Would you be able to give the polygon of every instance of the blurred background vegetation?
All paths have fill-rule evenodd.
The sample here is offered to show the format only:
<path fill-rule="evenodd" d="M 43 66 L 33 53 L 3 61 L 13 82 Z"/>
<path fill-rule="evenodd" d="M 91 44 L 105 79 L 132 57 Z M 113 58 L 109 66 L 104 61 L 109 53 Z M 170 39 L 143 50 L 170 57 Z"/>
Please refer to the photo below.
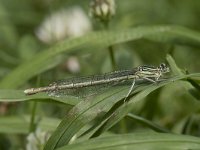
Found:
<path fill-rule="evenodd" d="M 12 84 L 4 82 L 9 75 L 23 64 L 27 63 L 41 53 L 47 50 L 63 40 L 69 40 L 78 36 L 92 32 L 106 30 L 100 21 L 89 18 L 89 0 L 24 0 L 0 0 L 0 89 L 24 89 L 30 87 L 34 87 L 47 85 L 53 81 L 69 77 L 105 73 L 113 70 L 109 54 L 106 47 L 88 47 L 82 46 L 71 51 L 63 53 L 53 62 L 50 61 L 48 65 L 41 71 L 34 73 L 32 77 L 15 86 L 15 82 L 13 79 Z M 192 30 L 199 34 L 200 28 L 200 1 L 196 0 L 191 1 L 185 0 L 180 1 L 176 0 L 122 0 L 116 0 L 116 13 L 110 22 L 109 26 L 109 30 L 119 30 L 141 26 L 164 25 L 171 25 L 182 26 Z M 200 104 L 198 100 L 199 96 L 195 97 L 191 95 L 183 82 L 169 85 L 152 93 L 133 112 L 138 115 L 146 119 L 150 120 L 171 131 L 178 133 L 200 136 Z M 117 69 L 130 69 L 142 64 L 148 64 L 157 65 L 165 61 L 166 54 L 170 53 L 179 67 L 190 72 L 200 72 L 200 56 L 199 45 L 195 45 L 174 44 L 155 41 L 148 39 L 141 39 L 119 44 L 113 45 L 114 53 Z M 1 118 L 0 133 L 0 149 L 16 149 L 25 148 L 27 143 L 27 136 L 29 132 L 29 123 L 20 126 L 23 121 L 29 119 L 35 107 L 36 111 L 36 116 L 44 117 L 46 122 L 54 122 L 52 126 L 46 127 L 46 123 L 43 128 L 51 131 L 55 129 L 59 122 L 66 114 L 71 109 L 72 105 L 64 105 L 52 103 L 37 103 L 36 109 L 33 101 L 29 102 L 18 102 L 8 103 L 4 102 L 0 103 L 0 112 Z M 152 130 L 127 117 L 112 128 L 110 132 L 117 133 L 128 133 L 130 132 Z M 6 124 L 10 124 L 14 126 L 9 128 L 5 128 Z M 22 77 L 17 77 L 16 81 L 25 79 Z M 24 119 L 20 121 L 21 116 Z"/>

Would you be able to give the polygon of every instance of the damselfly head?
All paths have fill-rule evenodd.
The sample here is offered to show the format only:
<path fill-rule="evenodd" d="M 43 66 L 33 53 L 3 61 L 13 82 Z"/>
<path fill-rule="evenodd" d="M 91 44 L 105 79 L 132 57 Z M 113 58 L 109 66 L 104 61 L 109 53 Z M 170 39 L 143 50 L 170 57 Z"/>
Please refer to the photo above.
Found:
<path fill-rule="evenodd" d="M 139 66 L 138 69 L 138 71 L 144 72 L 148 71 L 152 71 L 152 69 L 156 69 L 156 67 L 152 66 L 142 65 L 144 66 Z"/>
<path fill-rule="evenodd" d="M 161 74 L 169 72 L 170 70 L 168 66 L 165 64 L 163 63 L 161 64 L 157 67 L 153 66 L 149 66 L 145 65 L 141 66 L 138 67 L 138 73 L 141 74 L 146 75 L 150 75 L 154 76 L 158 74 L 158 73 Z"/>
<path fill-rule="evenodd" d="M 170 70 L 168 66 L 164 63 L 161 63 L 159 67 L 159 68 L 162 73 L 166 73 L 171 71 Z"/>

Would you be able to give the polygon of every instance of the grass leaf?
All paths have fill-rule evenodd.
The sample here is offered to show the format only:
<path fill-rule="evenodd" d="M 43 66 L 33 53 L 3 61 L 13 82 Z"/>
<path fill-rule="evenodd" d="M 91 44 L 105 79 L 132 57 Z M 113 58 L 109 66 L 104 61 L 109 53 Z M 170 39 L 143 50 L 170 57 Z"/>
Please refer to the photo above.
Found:
<path fill-rule="evenodd" d="M 73 136 L 85 125 L 92 121 L 92 120 L 100 115 L 104 114 L 110 110 L 112 111 L 107 122 L 104 124 L 96 131 L 94 135 L 97 136 L 106 131 L 120 120 L 130 112 L 137 101 L 139 101 L 143 99 L 149 94 L 155 90 L 161 87 L 179 80 L 190 77 L 196 77 L 200 78 L 200 73 L 195 73 L 197 74 L 183 75 L 168 79 L 165 81 L 160 83 L 142 87 L 141 88 L 139 93 L 134 91 L 134 96 L 129 102 L 125 103 L 122 102 L 120 107 L 116 107 L 116 110 L 111 108 L 113 108 L 116 106 L 113 104 L 118 104 L 117 102 L 123 101 L 124 96 L 127 94 L 127 88 L 126 90 L 122 90 L 116 89 L 110 91 L 105 94 L 98 96 L 91 100 L 91 99 L 86 100 L 81 102 L 74 107 L 72 109 L 62 121 L 56 130 L 50 138 L 46 145 L 45 150 L 52 150 L 56 148 L 60 147 L 68 143 Z"/>
<path fill-rule="evenodd" d="M 30 120 L 30 116 L 24 115 L 20 116 L 8 116 L 0 117 L 0 131 L 1 133 L 18 134 L 27 134 L 29 131 Z M 48 131 L 52 131 L 56 128 L 59 123 L 60 120 L 59 119 L 43 117 L 36 116 L 37 120 L 38 120 L 38 124 L 42 130 Z"/>
<path fill-rule="evenodd" d="M 67 39 L 57 44 L 46 50 L 39 53 L 30 60 L 23 63 L 11 72 L 0 81 L 0 88 L 14 88 L 18 87 L 34 76 L 51 68 L 62 62 L 64 58 L 60 56 L 66 52 L 71 52 L 77 50 L 82 47 L 82 49 L 89 47 L 98 47 L 98 50 L 100 50 L 99 47 L 104 47 L 115 44 L 130 41 L 136 40 L 144 38 L 147 38 L 154 41 L 159 41 L 168 43 L 173 44 L 182 44 L 200 47 L 200 33 L 191 30 L 183 27 L 177 26 L 142 26 L 134 28 L 123 30 L 112 31 L 108 31 L 94 32 L 84 36 L 78 38 L 72 39 Z"/>
<path fill-rule="evenodd" d="M 62 97 L 51 97 L 44 93 L 41 93 L 33 95 L 25 95 L 23 91 L 21 90 L 0 90 L 0 102 L 13 102 L 24 101 L 28 101 L 35 100 L 45 102 L 51 102 L 48 100 L 51 100 L 55 102 L 59 102 L 70 105 L 75 105 L 82 99 L 79 99 L 75 97 L 70 96 Z"/>
<path fill-rule="evenodd" d="M 194 78 L 192 77 L 200 78 L 200 73 L 195 73 L 197 74 L 182 75 L 171 78 L 166 80 L 167 81 L 162 82 L 157 85 L 148 85 L 150 86 L 146 88 L 137 94 L 135 95 L 133 95 L 133 97 L 127 104 L 123 105 L 120 106 L 117 110 L 113 110 L 113 113 L 110 115 L 108 120 L 103 124 L 99 128 L 92 136 L 93 137 L 95 137 L 101 135 L 101 134 L 109 129 L 118 122 L 130 112 L 134 107 L 137 102 L 143 99 L 147 96 L 152 92 L 159 88 L 160 88 L 168 84 L 173 83 L 176 81 L 178 81 L 187 78 Z"/>
<path fill-rule="evenodd" d="M 79 142 L 81 143 L 76 143 L 69 145 L 67 145 L 57 149 L 58 150 L 87 150 L 94 149 L 103 150 L 107 149 L 112 150 L 119 150 L 123 149 L 130 150 L 136 149 L 141 150 L 141 149 L 150 150 L 156 150 L 160 149 L 164 150 L 181 149 L 199 149 L 200 145 L 200 138 L 191 136 L 184 135 L 180 135 L 164 133 L 153 133 L 149 132 L 151 133 L 141 133 L 129 134 L 115 135 L 104 137 L 96 138 L 85 141 Z"/>

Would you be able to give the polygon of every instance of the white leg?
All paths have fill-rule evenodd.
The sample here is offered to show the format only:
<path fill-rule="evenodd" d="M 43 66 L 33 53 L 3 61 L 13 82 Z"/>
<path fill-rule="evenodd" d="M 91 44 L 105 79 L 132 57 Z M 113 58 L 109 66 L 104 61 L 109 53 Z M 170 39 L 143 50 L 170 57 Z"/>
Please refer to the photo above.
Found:
<path fill-rule="evenodd" d="M 161 75 L 159 75 L 156 79 L 156 81 L 158 81 Z"/>
<path fill-rule="evenodd" d="M 124 100 L 124 103 L 132 91 L 135 84 L 135 79 L 134 79 L 132 84 Z"/>
<path fill-rule="evenodd" d="M 151 82 L 155 83 L 157 82 L 152 79 L 145 77 L 142 78 L 145 79 Z"/>

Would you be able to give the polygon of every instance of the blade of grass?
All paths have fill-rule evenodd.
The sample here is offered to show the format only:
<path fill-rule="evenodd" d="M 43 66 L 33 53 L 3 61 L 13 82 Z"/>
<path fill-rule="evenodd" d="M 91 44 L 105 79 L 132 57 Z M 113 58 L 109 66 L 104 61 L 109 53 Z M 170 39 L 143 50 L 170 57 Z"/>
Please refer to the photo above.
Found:
<path fill-rule="evenodd" d="M 108 121 L 100 127 L 103 127 L 98 129 L 96 133 L 95 131 L 96 136 L 99 135 L 110 128 L 122 118 L 130 112 L 137 101 L 141 100 L 149 94 L 155 90 L 161 87 L 179 80 L 190 77 L 200 77 L 200 73 L 198 74 L 182 75 L 182 76 L 171 78 L 165 81 L 155 85 L 150 85 L 146 87 L 143 87 L 143 90 L 134 96 L 134 98 L 130 101 L 124 104 L 122 102 L 120 107 L 117 107 L 117 110 L 111 108 L 115 108 L 115 104 L 120 105 L 116 102 L 122 101 L 127 92 L 127 90 L 121 90 L 117 92 L 115 91 L 120 89 L 115 89 L 113 93 L 113 91 L 109 91 L 108 93 L 98 96 L 91 100 L 82 101 L 74 107 L 62 121 L 56 130 L 50 138 L 45 147 L 45 150 L 52 150 L 56 148 L 60 147 L 68 143 L 73 136 L 85 125 L 92 121 L 95 118 L 101 114 L 107 112 L 111 110 L 113 113 L 107 117 L 110 117 Z"/>
<path fill-rule="evenodd" d="M 46 94 L 42 93 L 34 95 L 28 95 L 30 96 L 25 95 L 23 91 L 21 90 L 0 90 L 0 102 L 11 102 L 26 101 L 30 101 L 35 100 L 45 102 L 50 102 L 50 100 L 55 102 L 59 102 L 70 105 L 75 105 L 82 99 L 79 99 L 75 97 L 70 96 L 62 97 L 51 97 Z"/>
<path fill-rule="evenodd" d="M 177 65 L 175 61 L 172 57 L 171 55 L 167 54 L 166 59 L 170 66 L 171 73 L 174 75 L 181 75 L 185 74 Z"/>
<path fill-rule="evenodd" d="M 103 150 L 107 149 L 112 150 L 116 150 L 127 149 L 125 150 L 140 149 L 150 150 L 157 149 L 167 150 L 178 149 L 199 149 L 200 145 L 200 138 L 191 136 L 162 133 L 154 133 L 149 132 L 145 133 L 125 134 L 118 135 L 114 135 L 105 137 L 96 138 L 85 141 L 79 142 L 81 143 L 76 143 L 69 145 L 67 145 L 57 149 L 58 150 L 88 150 L 92 149 L 99 150 Z"/>
<path fill-rule="evenodd" d="M 90 99 L 82 101 L 70 110 L 66 117 L 64 118 L 56 130 L 50 138 L 47 143 L 44 149 L 49 150 L 51 150 L 61 146 L 69 142 L 72 137 L 85 125 L 89 123 L 91 121 L 98 116 L 100 116 L 109 110 L 112 106 L 115 103 L 123 98 L 127 92 L 127 88 L 124 90 L 116 88 L 103 94 L 98 96 L 94 99 Z"/>
<path fill-rule="evenodd" d="M 200 73 L 196 73 L 194 74 L 186 75 L 182 75 L 168 79 L 167 80 L 162 82 L 157 85 L 151 85 L 145 89 L 134 96 L 126 105 L 121 105 L 119 108 L 115 109 L 117 110 L 113 109 L 113 113 L 109 116 L 108 115 L 108 119 L 94 134 L 90 137 L 96 137 L 100 135 L 104 132 L 111 128 L 114 125 L 118 122 L 130 112 L 134 107 L 135 103 L 143 99 L 152 92 L 159 88 L 160 88 L 168 84 L 173 83 L 176 81 L 182 80 L 188 78 L 196 77 L 200 78 Z"/>
<path fill-rule="evenodd" d="M 39 53 L 33 58 L 27 62 L 25 62 L 19 66 L 2 79 L 0 83 L 0 88 L 16 88 L 23 84 L 32 77 L 53 67 L 63 61 L 64 58 L 62 57 L 63 53 L 78 50 L 78 48 L 84 49 L 83 46 L 87 48 L 88 47 L 92 47 L 96 48 L 105 47 L 119 43 L 125 42 L 133 40 L 137 40 L 143 38 L 147 38 L 151 40 L 165 42 L 165 43 L 176 44 L 194 45 L 200 47 L 200 33 L 188 29 L 183 27 L 177 26 L 142 26 L 131 29 L 112 31 L 107 31 L 97 32 L 91 33 L 82 37 L 74 39 L 67 39 L 57 44 L 50 48 Z M 18 80 L 22 78 L 24 80 Z"/>
<path fill-rule="evenodd" d="M 200 85 L 194 80 L 188 78 L 187 81 L 191 84 L 185 84 L 185 86 L 189 91 L 190 94 L 198 100 L 200 99 L 199 90 L 200 92 Z M 172 57 L 171 55 L 167 55 L 166 60 L 167 58 L 168 63 L 170 64 L 170 68 L 171 68 L 173 74 L 180 75 L 187 74 L 185 73 L 176 65 L 175 61 Z"/>
<path fill-rule="evenodd" d="M 0 117 L 0 133 L 13 134 L 28 134 L 29 130 L 30 118 L 30 116 L 3 116 L 5 117 Z M 36 116 L 36 118 L 40 118 L 39 123 L 38 121 L 38 125 L 42 130 L 49 131 L 53 131 L 58 125 L 60 121 L 59 119 L 53 118 L 49 118 L 45 117 L 41 118 L 38 116 Z"/>
<path fill-rule="evenodd" d="M 146 119 L 136 115 L 130 113 L 125 116 L 137 122 L 149 127 L 150 128 L 158 132 L 166 133 L 170 133 L 170 131 L 164 128 L 163 128 L 156 124 Z"/>

